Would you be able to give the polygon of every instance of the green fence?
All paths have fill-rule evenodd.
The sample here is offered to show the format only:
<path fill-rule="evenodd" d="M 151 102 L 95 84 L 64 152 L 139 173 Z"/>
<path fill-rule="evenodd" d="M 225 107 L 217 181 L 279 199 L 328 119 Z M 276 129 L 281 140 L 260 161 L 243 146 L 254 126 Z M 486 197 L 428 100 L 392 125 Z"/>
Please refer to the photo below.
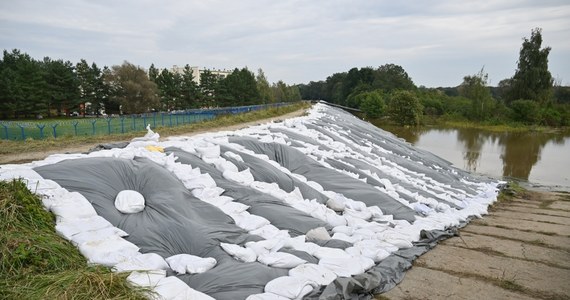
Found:
<path fill-rule="evenodd" d="M 282 106 L 290 105 L 292 103 L 275 103 L 273 104 L 221 108 L 209 109 L 196 109 L 173 112 L 159 112 L 131 115 L 104 117 L 94 118 L 96 117 L 75 118 L 66 120 L 28 121 L 19 122 L 17 121 L 0 121 L 0 135 L 2 139 L 17 140 L 25 140 L 29 138 L 38 139 L 42 139 L 50 137 L 56 138 L 64 136 L 76 136 L 109 135 L 144 130 L 149 123 L 152 128 L 171 127 L 199 122 L 212 119 L 219 115 L 230 114 L 236 114 Z"/>

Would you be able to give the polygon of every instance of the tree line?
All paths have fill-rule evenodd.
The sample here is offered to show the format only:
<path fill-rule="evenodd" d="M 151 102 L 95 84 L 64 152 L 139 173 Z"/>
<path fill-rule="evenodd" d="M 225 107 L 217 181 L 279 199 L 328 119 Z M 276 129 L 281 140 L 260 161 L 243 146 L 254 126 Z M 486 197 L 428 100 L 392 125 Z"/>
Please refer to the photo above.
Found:
<path fill-rule="evenodd" d="M 257 75 L 246 68 L 235 69 L 224 78 L 207 70 L 200 73 L 200 84 L 197 84 L 190 67 L 186 65 L 181 73 L 166 69 L 160 70 L 152 64 L 147 70 L 126 61 L 119 65 L 99 67 L 95 62 L 89 63 L 83 59 L 75 64 L 60 59 L 56 60 L 46 57 L 42 60 L 37 60 L 15 48 L 11 51 L 4 50 L 0 65 L 0 115 L 1 119 L 39 117 L 68 116 L 73 112 L 78 112 L 96 115 L 105 114 L 129 114 L 156 111 L 168 111 L 210 107 L 238 106 L 282 102 L 300 101 L 301 97 L 298 87 L 294 85 L 290 86 L 281 81 L 270 85 L 263 71 L 259 69 Z"/>
<path fill-rule="evenodd" d="M 387 118 L 402 125 L 414 125 L 439 119 L 459 121 L 466 120 L 494 124 L 502 124 L 511 122 L 529 124 L 538 124 L 552 126 L 570 126 L 570 88 L 556 83 L 548 69 L 548 57 L 551 47 L 542 48 L 542 39 L 541 28 L 532 29 L 531 37 L 523 39 L 516 71 L 513 77 L 500 81 L 497 87 L 488 87 L 488 75 L 483 68 L 475 74 L 466 76 L 458 87 L 438 88 L 417 87 L 402 66 L 388 63 L 379 67 L 352 68 L 348 72 L 336 73 L 330 76 L 325 80 L 299 85 L 303 99 L 320 99 L 346 106 L 361 109 L 367 118 Z"/>

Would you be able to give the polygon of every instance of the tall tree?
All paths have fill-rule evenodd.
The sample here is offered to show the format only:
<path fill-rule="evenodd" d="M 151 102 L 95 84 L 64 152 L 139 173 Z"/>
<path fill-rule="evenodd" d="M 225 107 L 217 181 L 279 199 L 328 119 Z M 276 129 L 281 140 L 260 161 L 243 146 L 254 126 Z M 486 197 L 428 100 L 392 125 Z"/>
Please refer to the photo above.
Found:
<path fill-rule="evenodd" d="M 180 99 L 182 93 L 181 89 L 182 79 L 182 75 L 172 72 L 164 68 L 160 73 L 155 80 L 155 82 L 158 88 L 160 97 L 162 104 L 162 108 L 169 111 L 176 109 L 181 109 L 182 107 Z"/>
<path fill-rule="evenodd" d="M 491 95 L 490 89 L 487 86 L 488 74 L 484 72 L 484 67 L 477 74 L 470 76 L 465 76 L 463 82 L 458 88 L 460 95 L 469 99 L 472 101 L 472 117 L 480 121 L 486 120 L 490 117 L 494 105 L 494 101 Z"/>
<path fill-rule="evenodd" d="M 150 80 L 156 83 L 158 77 L 160 73 L 160 71 L 154 66 L 153 62 L 149 68 L 148 72 L 149 78 Z"/>
<path fill-rule="evenodd" d="M 373 87 L 376 89 L 381 89 L 386 92 L 390 92 L 396 90 L 414 90 L 416 87 L 412 80 L 407 73 L 401 66 L 393 64 L 386 64 L 381 66 L 375 71 L 374 77 Z"/>
<path fill-rule="evenodd" d="M 544 104 L 550 100 L 554 81 L 551 74 L 548 69 L 548 58 L 551 48 L 547 47 L 541 49 L 542 43 L 542 31 L 539 27 L 532 30 L 530 39 L 524 38 L 520 52 L 517 68 L 513 77 L 510 93 L 508 100 L 511 101 L 519 99 L 527 99 L 536 101 L 541 104 Z"/>
<path fill-rule="evenodd" d="M 3 54 L 3 58 L 0 64 L 0 105 L 3 115 L 12 115 L 16 118 L 23 116 L 30 116 L 40 114 L 47 111 L 49 94 L 45 77 L 46 68 L 43 68 L 42 63 L 33 59 L 27 54 L 15 49 L 11 52 L 4 50 Z"/>
<path fill-rule="evenodd" d="M 208 70 L 204 70 L 200 75 L 200 84 L 199 89 L 201 97 L 201 106 L 210 107 L 216 106 L 216 88 L 219 77 Z"/>
<path fill-rule="evenodd" d="M 258 71 L 256 78 L 256 83 L 260 98 L 264 104 L 267 103 L 273 103 L 275 102 L 275 98 L 272 92 L 271 93 L 271 88 L 269 83 L 261 67 Z"/>
<path fill-rule="evenodd" d="M 45 57 L 42 63 L 45 70 L 44 75 L 47 86 L 47 98 L 48 104 L 47 115 L 51 116 L 50 109 L 57 109 L 58 115 L 63 111 L 69 111 L 69 109 L 75 109 L 79 103 L 79 83 L 75 74 L 73 65 L 70 61 L 56 60 L 52 60 L 48 57 Z"/>
<path fill-rule="evenodd" d="M 199 97 L 198 92 L 198 86 L 194 80 L 193 72 L 189 65 L 185 65 L 181 81 L 181 101 L 186 109 L 189 108 L 198 108 L 198 103 L 197 101 Z"/>
<path fill-rule="evenodd" d="M 129 114 L 146 112 L 160 107 L 160 101 L 158 95 L 158 90 L 156 84 L 150 80 L 145 70 L 126 61 L 121 65 L 116 65 L 112 67 L 110 74 L 105 78 L 113 89 L 113 98 L 116 102 L 120 103 L 122 111 Z"/>

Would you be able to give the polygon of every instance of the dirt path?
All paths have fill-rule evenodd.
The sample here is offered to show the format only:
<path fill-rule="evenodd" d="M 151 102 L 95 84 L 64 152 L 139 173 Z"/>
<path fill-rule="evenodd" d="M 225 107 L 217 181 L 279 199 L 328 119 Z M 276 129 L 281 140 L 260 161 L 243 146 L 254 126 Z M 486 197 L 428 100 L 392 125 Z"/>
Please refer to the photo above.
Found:
<path fill-rule="evenodd" d="M 7 154 L 0 156 L 0 164 L 24 163 L 43 159 L 52 154 L 65 153 L 78 153 L 85 152 L 101 143 L 91 143 L 77 146 L 67 147 L 63 147 L 59 149 L 47 151 L 24 152 L 22 153 Z M 218 127 L 214 127 L 206 129 L 192 131 L 187 133 L 175 134 L 178 135 L 184 135 L 191 136 L 206 132 L 219 131 L 232 131 L 248 127 L 254 125 L 262 124 L 274 121 L 281 121 L 287 119 L 301 116 L 306 113 L 306 109 L 301 109 L 296 111 L 280 116 L 249 122 L 228 126 Z M 162 139 L 170 135 L 161 136 Z M 113 142 L 123 141 L 119 139 Z M 160 129 L 156 131 L 160 134 Z"/>
<path fill-rule="evenodd" d="M 461 235 L 443 242 L 417 260 L 402 282 L 387 293 L 377 296 L 378 299 L 570 299 L 570 194 L 551 192 L 529 192 L 523 197 L 516 197 L 513 201 L 497 204 L 489 216 L 476 220 L 461 230 Z"/>

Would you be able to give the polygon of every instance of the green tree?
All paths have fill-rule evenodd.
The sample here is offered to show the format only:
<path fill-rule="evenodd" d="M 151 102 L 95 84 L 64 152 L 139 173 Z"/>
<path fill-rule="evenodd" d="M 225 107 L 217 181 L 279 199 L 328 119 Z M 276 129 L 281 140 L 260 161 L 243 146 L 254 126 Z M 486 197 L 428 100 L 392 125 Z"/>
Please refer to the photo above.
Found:
<path fill-rule="evenodd" d="M 156 66 L 152 63 L 150 67 L 149 66 L 148 75 L 150 80 L 156 83 L 157 81 L 158 75 L 159 77 L 160 71 L 155 67 Z"/>
<path fill-rule="evenodd" d="M 201 97 L 201 106 L 212 107 L 217 106 L 216 97 L 216 88 L 218 84 L 219 77 L 214 74 L 208 70 L 204 70 L 200 75 L 200 82 L 199 89 Z"/>
<path fill-rule="evenodd" d="M 413 92 L 407 91 L 397 91 L 392 94 L 388 103 L 388 113 L 392 120 L 402 125 L 419 125 L 423 109 L 423 108 L 419 99 Z"/>
<path fill-rule="evenodd" d="M 258 71 L 256 78 L 256 83 L 260 98 L 264 104 L 267 103 L 274 103 L 275 101 L 275 97 L 271 90 L 271 87 L 261 67 Z"/>
<path fill-rule="evenodd" d="M 182 75 L 181 86 L 181 101 L 186 109 L 189 108 L 195 108 L 199 107 L 197 99 L 199 98 L 198 93 L 198 86 L 194 80 L 193 72 L 189 65 L 185 65 L 184 70 Z"/>
<path fill-rule="evenodd" d="M 507 100 L 512 101 L 519 99 L 528 99 L 536 101 L 541 104 L 544 104 L 550 100 L 554 81 L 548 69 L 548 58 L 551 48 L 547 47 L 541 49 L 542 41 L 542 31 L 539 27 L 532 30 L 530 39 L 524 38 L 520 52 L 517 69 L 513 77 L 510 92 Z"/>
<path fill-rule="evenodd" d="M 117 65 L 113 66 L 110 73 L 105 78 L 112 89 L 113 93 L 112 97 L 114 101 L 120 104 L 122 112 L 130 114 L 137 113 L 147 112 L 153 109 L 160 107 L 160 101 L 158 95 L 158 90 L 156 84 L 150 80 L 145 70 L 126 61 L 121 66 Z"/>
<path fill-rule="evenodd" d="M 218 105 L 226 107 L 229 106 L 239 106 L 255 104 L 260 102 L 260 97 L 255 76 L 253 73 L 246 68 L 239 69 L 235 68 L 233 72 L 226 77 L 220 80 L 216 89 L 216 98 Z"/>
<path fill-rule="evenodd" d="M 472 104 L 472 111 L 471 115 L 473 120 L 474 119 L 481 121 L 488 119 L 490 116 L 494 107 L 494 101 L 491 95 L 490 89 L 487 86 L 488 74 L 484 72 L 484 67 L 477 74 L 470 76 L 465 76 L 463 82 L 458 88 L 460 95 L 471 100 Z"/>
<path fill-rule="evenodd" d="M 386 64 L 379 67 L 374 73 L 374 81 L 371 85 L 376 89 L 380 89 L 386 92 L 390 92 L 396 90 L 413 90 L 416 88 L 414 83 L 407 73 L 401 66 L 393 64 Z"/>
<path fill-rule="evenodd" d="M 378 118 L 382 116 L 385 110 L 385 104 L 382 93 L 379 89 L 375 91 L 360 93 L 357 97 L 361 98 L 360 103 L 360 108 L 364 113 L 367 118 Z"/>
<path fill-rule="evenodd" d="M 3 58 L 0 64 L 0 106 L 3 115 L 12 115 L 16 118 L 21 117 L 34 116 L 46 112 L 48 107 L 48 87 L 44 77 L 46 71 L 41 62 L 34 60 L 27 54 L 15 49 L 11 52 L 4 50 L 3 54 Z"/>
<path fill-rule="evenodd" d="M 275 100 L 279 103 L 288 101 L 287 100 L 287 86 L 283 81 L 279 80 L 278 82 L 273 84 L 272 86 L 272 90 L 274 95 Z"/>
<path fill-rule="evenodd" d="M 77 108 L 79 104 L 79 82 L 74 71 L 74 66 L 70 61 L 57 60 L 53 60 L 48 57 L 45 57 L 42 63 L 45 70 L 44 73 L 47 91 L 46 99 L 47 103 L 47 115 L 51 117 L 51 109 L 57 109 L 58 115 L 63 111 L 67 112 L 71 109 Z"/>
<path fill-rule="evenodd" d="M 164 68 L 156 78 L 155 82 L 159 91 L 159 93 L 163 109 L 168 111 L 182 108 L 181 99 L 180 99 L 182 92 L 182 76 L 179 74 L 170 71 Z"/>

